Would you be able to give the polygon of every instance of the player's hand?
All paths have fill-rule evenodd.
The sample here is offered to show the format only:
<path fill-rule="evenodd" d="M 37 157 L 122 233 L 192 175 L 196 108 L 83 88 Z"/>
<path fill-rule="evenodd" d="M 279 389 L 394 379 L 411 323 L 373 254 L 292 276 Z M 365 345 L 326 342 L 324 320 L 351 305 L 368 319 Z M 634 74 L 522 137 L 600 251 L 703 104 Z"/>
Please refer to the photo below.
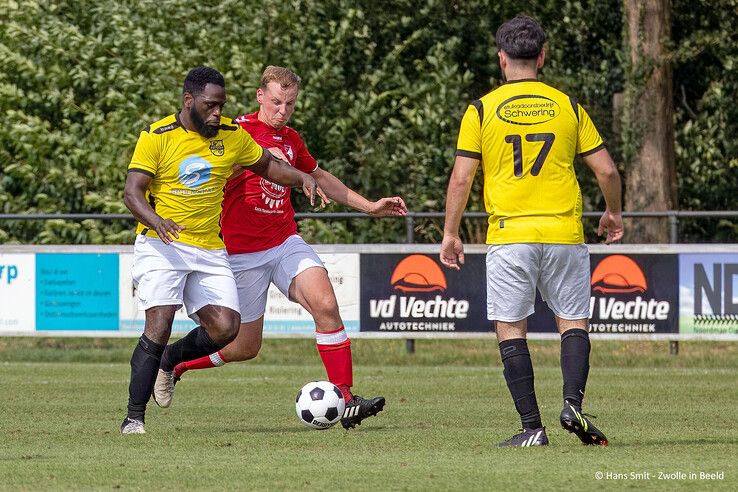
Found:
<path fill-rule="evenodd" d="M 302 190 L 308 198 L 312 207 L 315 205 L 315 201 L 316 195 L 320 197 L 321 201 L 320 208 L 325 208 L 330 201 L 322 189 L 317 183 L 315 179 L 311 176 L 303 173 Z"/>
<path fill-rule="evenodd" d="M 272 148 L 268 148 L 268 151 L 276 158 L 284 161 L 289 163 L 289 161 L 280 148 L 276 147 L 270 147 Z"/>
<path fill-rule="evenodd" d="M 393 216 L 403 216 L 407 214 L 408 210 L 404 201 L 401 197 L 395 196 L 397 197 L 382 198 L 371 204 L 371 208 L 367 212 L 367 214 L 374 217 Z"/>
<path fill-rule="evenodd" d="M 622 213 L 613 213 L 607 210 L 603 214 L 599 222 L 598 231 L 598 235 L 601 236 L 606 232 L 605 243 L 608 244 L 620 240 L 623 236 L 623 228 Z"/>
<path fill-rule="evenodd" d="M 460 270 L 460 266 L 464 264 L 464 250 L 462 241 L 458 236 L 444 235 L 440 252 L 440 260 L 443 265 L 451 269 Z"/>
<path fill-rule="evenodd" d="M 184 226 L 180 226 L 171 219 L 165 219 L 161 218 L 154 226 L 153 228 L 161 240 L 166 244 L 170 244 L 175 239 L 179 239 L 179 233 L 187 228 Z"/>

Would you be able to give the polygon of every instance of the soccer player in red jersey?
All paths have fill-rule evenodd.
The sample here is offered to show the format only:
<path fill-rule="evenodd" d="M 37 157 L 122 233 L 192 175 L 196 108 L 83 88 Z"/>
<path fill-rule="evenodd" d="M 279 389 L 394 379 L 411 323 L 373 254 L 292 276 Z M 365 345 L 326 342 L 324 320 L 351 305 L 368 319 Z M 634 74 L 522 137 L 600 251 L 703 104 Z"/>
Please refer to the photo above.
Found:
<path fill-rule="evenodd" d="M 209 368 L 254 358 L 261 348 L 264 315 L 269 284 L 274 283 L 284 295 L 307 310 L 315 321 L 317 347 L 329 380 L 341 390 L 346 401 L 346 409 L 341 422 L 345 429 L 353 428 L 366 418 L 375 415 L 384 408 L 385 398 L 379 397 L 366 399 L 352 393 L 352 366 L 351 343 L 345 332 L 334 291 L 323 263 L 314 251 L 298 234 L 288 188 L 280 186 L 253 173 L 238 169 L 226 184 L 221 223 L 223 236 L 238 288 L 242 324 L 236 339 L 222 349 L 205 357 L 162 368 L 153 394 L 159 406 L 169 406 L 176 381 L 188 370 Z M 284 67 L 268 66 L 262 75 L 260 86 L 256 93 L 259 109 L 256 113 L 241 116 L 235 120 L 260 144 L 298 169 L 313 176 L 328 198 L 372 216 L 402 216 L 408 212 L 401 197 L 389 197 L 371 201 L 350 189 L 329 172 L 320 168 L 295 130 L 286 125 L 293 113 L 300 86 L 300 77 Z"/>

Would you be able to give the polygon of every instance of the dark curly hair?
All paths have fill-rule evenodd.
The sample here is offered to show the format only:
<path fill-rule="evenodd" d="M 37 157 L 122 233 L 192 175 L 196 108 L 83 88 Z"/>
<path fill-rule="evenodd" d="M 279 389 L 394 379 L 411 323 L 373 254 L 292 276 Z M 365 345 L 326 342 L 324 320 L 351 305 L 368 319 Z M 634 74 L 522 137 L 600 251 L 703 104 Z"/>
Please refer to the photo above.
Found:
<path fill-rule="evenodd" d="M 498 49 L 504 51 L 511 59 L 534 59 L 539 55 L 543 48 L 546 38 L 546 34 L 536 20 L 528 16 L 523 15 L 519 15 L 501 25 L 496 32 L 496 42 Z"/>
<path fill-rule="evenodd" d="M 223 75 L 218 71 L 209 67 L 202 66 L 191 69 L 184 80 L 183 89 L 183 94 L 187 92 L 191 93 L 194 96 L 203 92 L 208 83 L 216 85 L 225 88 L 225 83 Z"/>

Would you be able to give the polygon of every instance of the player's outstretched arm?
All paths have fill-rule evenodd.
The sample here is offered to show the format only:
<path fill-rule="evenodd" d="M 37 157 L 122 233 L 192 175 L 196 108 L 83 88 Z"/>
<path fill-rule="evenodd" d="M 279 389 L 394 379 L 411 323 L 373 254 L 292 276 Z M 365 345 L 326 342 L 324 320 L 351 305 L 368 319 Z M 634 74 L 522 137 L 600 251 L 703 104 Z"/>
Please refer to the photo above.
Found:
<path fill-rule="evenodd" d="M 449 182 L 447 193 L 445 216 L 444 233 L 440 254 L 440 260 L 443 265 L 449 268 L 459 270 L 464 263 L 464 257 L 463 244 L 459 236 L 459 229 L 462 216 L 466 206 L 476 170 L 480 160 L 468 157 L 456 156 L 454 167 Z"/>
<path fill-rule="evenodd" d="M 621 189 L 621 179 L 616 167 L 607 150 L 603 149 L 584 157 L 584 161 L 594 173 L 605 198 L 606 205 L 606 209 L 600 220 L 598 228 L 598 235 L 602 235 L 606 232 L 605 243 L 610 243 L 621 239 L 623 235 L 623 231 Z"/>
<path fill-rule="evenodd" d="M 124 203 L 134 216 L 139 222 L 157 233 L 159 237 L 165 244 L 169 244 L 175 239 L 179 239 L 179 233 L 186 228 L 177 224 L 171 219 L 165 219 L 161 217 L 155 212 L 146 198 L 146 193 L 153 178 L 147 174 L 133 170 L 130 170 L 127 175 L 124 191 Z"/>
<path fill-rule="evenodd" d="M 248 168 L 251 171 L 277 184 L 290 187 L 301 188 L 310 201 L 310 205 L 315 205 L 315 200 L 317 194 L 321 201 L 320 207 L 325 207 L 330 201 L 322 189 L 311 175 L 304 173 L 293 167 L 287 162 L 276 158 L 271 154 L 269 150 L 264 149 L 263 155 L 258 163 Z"/>
<path fill-rule="evenodd" d="M 403 199 L 398 196 L 381 198 L 375 201 L 368 200 L 365 197 L 349 188 L 336 177 L 329 172 L 322 169 L 318 168 L 312 174 L 320 186 L 325 192 L 329 198 L 338 203 L 375 217 L 390 216 L 403 216 L 407 214 L 408 210 Z"/>

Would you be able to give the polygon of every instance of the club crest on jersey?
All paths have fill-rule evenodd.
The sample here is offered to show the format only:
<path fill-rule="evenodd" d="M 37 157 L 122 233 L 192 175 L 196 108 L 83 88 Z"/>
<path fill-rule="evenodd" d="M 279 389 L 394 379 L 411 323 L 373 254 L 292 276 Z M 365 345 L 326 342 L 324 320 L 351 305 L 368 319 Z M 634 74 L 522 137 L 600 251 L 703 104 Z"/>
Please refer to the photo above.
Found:
<path fill-rule="evenodd" d="M 214 156 L 218 156 L 219 157 L 224 155 L 224 144 L 223 140 L 214 140 L 210 142 L 210 146 L 209 149 Z"/>
<path fill-rule="evenodd" d="M 285 154 L 288 156 L 289 160 L 289 161 L 293 161 L 294 157 L 293 151 L 291 146 L 289 144 L 285 144 L 284 146 Z"/>

